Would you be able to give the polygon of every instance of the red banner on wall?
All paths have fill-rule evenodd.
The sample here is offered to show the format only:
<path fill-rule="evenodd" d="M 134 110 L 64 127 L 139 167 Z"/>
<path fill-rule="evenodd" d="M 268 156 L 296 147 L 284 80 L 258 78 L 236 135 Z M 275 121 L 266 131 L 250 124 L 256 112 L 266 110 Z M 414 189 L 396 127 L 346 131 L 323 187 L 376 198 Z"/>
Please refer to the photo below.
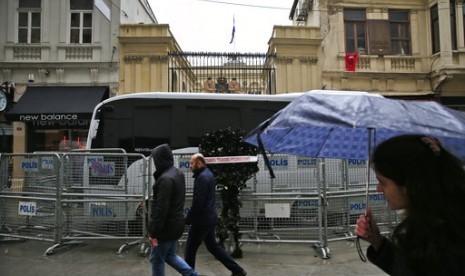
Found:
<path fill-rule="evenodd" d="M 346 70 L 349 71 L 354 72 L 356 69 L 356 65 L 359 55 L 359 53 L 346 53 L 346 57 L 345 61 L 346 65 Z"/>

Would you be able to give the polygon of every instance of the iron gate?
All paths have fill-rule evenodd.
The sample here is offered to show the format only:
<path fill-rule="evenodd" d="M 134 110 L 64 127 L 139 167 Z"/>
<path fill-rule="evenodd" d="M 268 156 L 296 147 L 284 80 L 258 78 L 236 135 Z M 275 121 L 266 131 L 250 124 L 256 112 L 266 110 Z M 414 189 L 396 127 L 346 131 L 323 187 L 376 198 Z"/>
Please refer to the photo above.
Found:
<path fill-rule="evenodd" d="M 168 64 L 169 92 L 199 92 L 222 93 L 261 94 L 276 94 L 276 89 L 275 70 L 271 64 L 270 59 L 275 59 L 277 55 L 254 53 L 230 53 L 198 52 L 171 52 L 168 54 L 169 62 Z"/>

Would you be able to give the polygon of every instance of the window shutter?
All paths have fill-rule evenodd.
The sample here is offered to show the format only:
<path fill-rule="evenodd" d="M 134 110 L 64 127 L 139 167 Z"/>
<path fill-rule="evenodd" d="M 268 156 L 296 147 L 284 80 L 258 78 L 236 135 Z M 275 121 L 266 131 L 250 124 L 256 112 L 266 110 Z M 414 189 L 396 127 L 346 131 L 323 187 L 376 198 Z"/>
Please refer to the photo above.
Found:
<path fill-rule="evenodd" d="M 390 27 L 389 20 L 367 20 L 368 33 L 369 49 L 370 50 L 369 54 L 385 55 L 391 53 Z"/>

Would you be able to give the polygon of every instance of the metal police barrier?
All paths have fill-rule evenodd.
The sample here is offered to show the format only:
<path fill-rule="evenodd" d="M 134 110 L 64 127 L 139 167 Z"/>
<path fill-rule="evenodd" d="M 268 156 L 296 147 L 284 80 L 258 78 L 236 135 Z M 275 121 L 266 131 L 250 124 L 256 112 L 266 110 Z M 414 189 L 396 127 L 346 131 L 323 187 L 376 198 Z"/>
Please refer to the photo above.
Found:
<path fill-rule="evenodd" d="M 243 237 L 242 241 L 255 242 L 291 242 L 320 244 L 318 232 L 318 207 L 319 209 L 318 196 L 316 193 L 306 193 L 285 192 L 268 194 L 260 193 L 242 193 L 241 199 L 245 206 L 254 206 L 254 208 L 242 208 L 240 226 Z"/>
<path fill-rule="evenodd" d="M 342 171 L 342 179 L 340 189 L 334 189 L 324 186 L 323 189 L 325 191 L 326 207 L 327 208 L 324 227 L 324 234 L 329 242 L 344 239 L 354 239 L 353 231 L 356 221 L 360 215 L 365 214 L 367 205 L 366 200 L 366 182 L 369 181 L 369 200 L 368 204 L 371 208 L 372 212 L 378 223 L 382 232 L 389 233 L 393 228 L 397 219 L 394 212 L 389 209 L 384 195 L 377 193 L 376 188 L 377 182 L 374 171 L 370 170 L 370 179 L 367 181 L 367 165 L 365 160 L 347 159 L 349 160 L 340 160 L 340 167 Z M 322 185 L 327 185 L 323 181 Z"/>
<path fill-rule="evenodd" d="M 356 238 L 353 234 L 353 228 L 356 220 L 360 214 L 364 212 L 365 205 L 359 200 L 364 200 L 366 179 L 366 165 L 364 160 L 317 159 L 308 157 L 277 154 L 269 154 L 269 160 L 277 178 L 271 179 L 260 155 L 258 160 L 259 172 L 246 183 L 247 187 L 239 194 L 243 205 L 240 211 L 241 218 L 240 227 L 242 235 L 241 242 L 288 243 L 310 243 L 321 253 L 324 259 L 330 257 L 328 243 L 342 239 L 352 240 Z M 373 172 L 371 180 L 370 205 L 384 233 L 389 232 L 395 223 L 397 218 L 387 207 L 384 197 L 374 191 L 373 187 L 376 183 Z M 191 180 L 191 175 L 188 163 L 190 156 L 185 156 L 178 159 L 177 166 L 185 172 L 188 185 Z M 188 192 L 186 199 L 186 210 L 190 205 L 191 196 Z M 217 196 L 218 213 L 220 213 L 221 202 Z"/>
<path fill-rule="evenodd" d="M 154 166 L 152 159 L 137 154 L 109 153 L 102 151 L 87 152 L 16 154 L 0 154 L 0 237 L 36 239 L 54 242 L 53 246 L 46 250 L 46 254 L 50 254 L 58 247 L 92 239 L 114 239 L 125 240 L 118 253 L 130 246 L 141 244 L 140 253 L 145 256 L 150 249 L 146 239 L 148 215 L 152 191 Z M 294 243 L 311 243 L 325 258 L 329 257 L 329 242 L 343 239 L 354 240 L 353 229 L 356 218 L 365 212 L 366 206 L 363 188 L 366 182 L 366 164 L 360 160 L 315 159 L 307 157 L 273 154 L 268 157 L 276 175 L 276 179 L 271 179 L 262 158 L 258 157 L 259 172 L 246 183 L 247 187 L 241 191 L 240 197 L 242 202 L 240 226 L 243 242 Z M 372 173 L 369 203 L 383 232 L 389 233 L 397 222 L 397 215 L 388 209 L 383 196 L 374 192 L 375 179 Z M 186 174 L 186 213 L 191 205 L 194 181 L 188 164 L 192 153 L 174 154 L 175 165 Z M 217 205 L 220 213 L 222 204 L 218 197 Z"/>
<path fill-rule="evenodd" d="M 240 211 L 241 219 L 239 223 L 242 235 L 241 242 L 283 242 L 310 243 L 318 246 L 322 243 L 318 217 L 322 216 L 320 208 L 321 202 L 317 192 L 318 186 L 318 159 L 299 156 L 277 155 L 270 155 L 270 163 L 275 172 L 276 179 L 271 179 L 262 159 L 258 157 L 259 172 L 246 183 L 247 187 L 239 194 L 243 205 Z M 175 156 L 175 165 L 185 173 L 188 193 L 186 197 L 186 212 L 190 206 L 192 198 L 192 174 L 189 168 L 190 155 Z M 217 202 L 218 213 L 221 213 L 222 203 L 218 195 Z M 227 162 L 236 162 L 233 158 Z M 207 160 L 207 164 L 212 162 Z"/>
<path fill-rule="evenodd" d="M 59 240 L 62 223 L 65 215 L 61 210 L 60 185 L 62 180 L 60 172 L 61 166 L 61 159 L 58 154 L 48 153 L 38 153 L 34 154 L 2 154 L 0 157 L 0 167 L 1 171 L 0 182 L 0 219 L 1 225 L 0 232 L 0 236 L 14 238 L 40 240 L 52 242 Z"/>
<path fill-rule="evenodd" d="M 353 233 L 356 221 L 360 215 L 366 214 L 365 213 L 367 205 L 366 203 L 365 190 L 357 190 L 350 190 L 334 192 L 327 192 L 327 196 L 326 198 L 328 206 L 333 206 L 332 211 L 327 213 L 327 222 L 324 228 L 324 232 L 327 237 L 328 242 L 344 240 L 352 240 L 356 238 Z M 368 199 L 369 200 L 368 204 L 370 207 L 380 229 L 383 234 L 391 233 L 394 228 L 397 221 L 397 215 L 387 207 L 386 199 L 383 194 L 378 193 L 371 187 Z"/>
<path fill-rule="evenodd" d="M 120 248 L 119 252 L 129 246 L 145 243 L 146 215 L 145 201 L 149 175 L 147 160 L 142 154 L 129 154 L 97 152 L 88 153 L 72 152 L 63 155 L 63 183 L 61 197 L 65 218 L 60 242 L 79 241 L 95 239 L 110 239 L 127 240 Z M 46 251 L 46 253 L 53 253 L 53 247 Z"/>
<path fill-rule="evenodd" d="M 274 171 L 276 178 L 272 180 L 260 155 L 259 162 L 259 171 L 254 178 L 247 183 L 247 188 L 241 192 L 241 199 L 243 203 L 241 210 L 241 218 L 240 227 L 243 234 L 242 242 L 285 243 L 310 243 L 316 248 L 325 248 L 326 242 L 321 234 L 323 229 L 320 224 L 323 215 L 322 202 L 319 191 L 320 183 L 321 164 L 323 160 L 309 157 L 278 154 L 269 154 L 270 164 Z"/>

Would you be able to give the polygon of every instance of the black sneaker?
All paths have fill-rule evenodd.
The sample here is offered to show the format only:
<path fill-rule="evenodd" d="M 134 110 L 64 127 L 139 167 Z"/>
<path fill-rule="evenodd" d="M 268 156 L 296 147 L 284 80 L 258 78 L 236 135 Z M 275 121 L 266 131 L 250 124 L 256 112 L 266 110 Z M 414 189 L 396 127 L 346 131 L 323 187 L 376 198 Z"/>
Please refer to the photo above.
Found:
<path fill-rule="evenodd" d="M 247 274 L 248 273 L 244 270 L 241 271 L 232 273 L 232 275 L 230 276 L 246 276 Z"/>

